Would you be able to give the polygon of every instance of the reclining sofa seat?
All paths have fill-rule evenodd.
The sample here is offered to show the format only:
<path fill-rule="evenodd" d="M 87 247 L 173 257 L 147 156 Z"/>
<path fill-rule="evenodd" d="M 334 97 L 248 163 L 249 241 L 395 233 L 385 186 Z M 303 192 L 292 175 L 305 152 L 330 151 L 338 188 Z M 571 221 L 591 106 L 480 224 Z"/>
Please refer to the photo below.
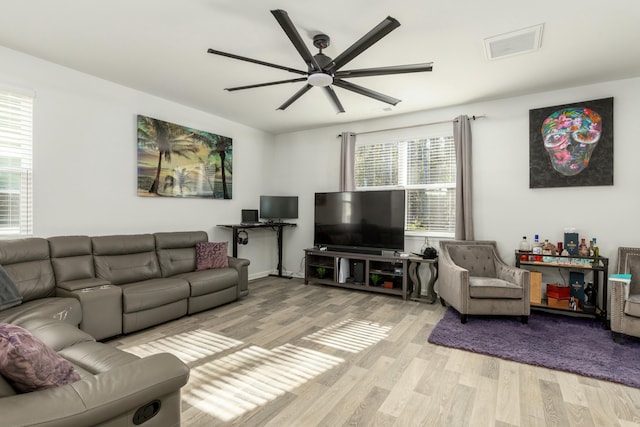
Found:
<path fill-rule="evenodd" d="M 82 379 L 78 381 L 52 388 L 26 393 L 17 393 L 4 378 L 0 375 L 0 426 L 78 427 L 92 426 L 113 427 L 140 425 L 147 427 L 179 427 L 181 416 L 180 388 L 188 382 L 189 368 L 174 355 L 167 353 L 156 354 L 142 358 L 108 345 L 97 342 L 89 335 L 69 323 L 54 319 L 35 318 L 25 320 L 22 326 L 72 364 Z M 135 422 L 143 413 L 149 419 L 144 423 Z"/>
<path fill-rule="evenodd" d="M 120 287 L 122 291 L 122 332 L 126 334 L 185 316 L 187 311 L 190 289 L 189 282 L 181 278 L 162 277 L 161 271 L 155 249 L 155 240 L 153 234 L 140 234 L 136 235 L 119 235 L 91 237 L 96 276 Z"/>
<path fill-rule="evenodd" d="M 154 234 L 157 254 L 163 278 L 185 279 L 190 285 L 190 294 L 188 300 L 188 314 L 192 314 L 234 301 L 247 293 L 249 260 L 228 257 L 229 267 L 196 271 L 196 244 L 208 242 L 208 234 L 203 231 L 194 231 L 192 232 L 160 232 Z"/>
<path fill-rule="evenodd" d="M 82 310 L 79 301 L 74 298 L 61 297 L 57 292 L 54 274 L 50 259 L 50 254 L 48 240 L 41 238 L 27 238 L 1 242 L 0 247 L 0 263 L 12 279 L 23 298 L 22 304 L 0 311 L 0 322 L 16 324 L 20 326 L 24 321 L 34 318 L 48 318 L 62 320 L 75 326 L 79 325 L 82 319 Z"/>

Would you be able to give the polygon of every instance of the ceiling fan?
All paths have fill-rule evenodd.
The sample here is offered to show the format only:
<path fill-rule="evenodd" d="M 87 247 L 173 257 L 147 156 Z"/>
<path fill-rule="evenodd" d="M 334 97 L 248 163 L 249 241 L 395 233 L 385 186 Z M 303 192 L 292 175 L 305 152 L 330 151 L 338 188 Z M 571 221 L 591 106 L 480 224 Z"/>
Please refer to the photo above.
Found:
<path fill-rule="evenodd" d="M 298 74 L 305 77 L 228 88 L 224 90 L 233 91 L 288 83 L 303 82 L 307 83 L 277 109 L 284 110 L 297 100 L 314 86 L 323 87 L 339 113 L 346 112 L 331 85 L 336 86 L 395 106 L 400 100 L 344 80 L 350 78 L 432 71 L 432 63 L 424 63 L 351 70 L 341 70 L 341 68 L 400 25 L 396 19 L 388 17 L 334 59 L 323 54 L 322 50 L 328 47 L 330 43 L 330 37 L 324 34 L 318 34 L 313 37 L 313 45 L 319 49 L 319 53 L 312 55 L 294 26 L 285 10 L 272 10 L 271 12 L 293 44 L 307 66 L 307 71 L 300 70 L 212 49 L 207 49 L 209 53 L 279 69 Z"/>

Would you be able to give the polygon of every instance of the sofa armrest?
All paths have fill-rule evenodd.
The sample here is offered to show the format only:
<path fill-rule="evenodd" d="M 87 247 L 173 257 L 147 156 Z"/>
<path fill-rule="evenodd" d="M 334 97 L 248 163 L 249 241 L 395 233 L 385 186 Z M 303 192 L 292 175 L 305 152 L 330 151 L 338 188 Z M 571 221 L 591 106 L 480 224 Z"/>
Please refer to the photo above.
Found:
<path fill-rule="evenodd" d="M 228 258 L 229 267 L 236 269 L 238 272 L 239 281 L 238 286 L 238 296 L 241 297 L 248 295 L 248 266 L 250 265 L 250 261 L 248 259 L 229 257 Z"/>
<path fill-rule="evenodd" d="M 138 408 L 154 400 L 179 391 L 187 382 L 189 375 L 189 368 L 174 355 L 167 353 L 156 354 L 115 368 L 107 372 L 95 375 L 67 385 L 35 392 L 0 398 L 0 410 L 3 425 L 60 427 L 94 425 L 106 422 L 127 413 L 133 414 Z M 180 410 L 181 409 L 161 406 L 160 411 Z"/>
<path fill-rule="evenodd" d="M 629 289 L 629 285 L 623 281 L 609 279 L 611 294 L 611 307 L 610 311 L 611 315 L 611 322 L 610 326 L 612 331 L 614 332 L 623 333 L 623 322 L 625 302 L 628 297 Z"/>
<path fill-rule="evenodd" d="M 469 296 L 469 271 L 457 265 L 453 261 L 445 251 L 441 251 L 439 259 L 438 274 L 438 293 L 441 298 L 458 310 L 462 310 L 467 303 Z"/>

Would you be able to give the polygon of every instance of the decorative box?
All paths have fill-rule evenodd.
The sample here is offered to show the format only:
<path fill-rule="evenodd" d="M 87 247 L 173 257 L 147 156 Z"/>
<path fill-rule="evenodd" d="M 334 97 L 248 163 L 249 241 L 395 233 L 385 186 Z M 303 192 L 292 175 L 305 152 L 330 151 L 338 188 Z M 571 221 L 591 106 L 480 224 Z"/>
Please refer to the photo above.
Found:
<path fill-rule="evenodd" d="M 530 302 L 536 304 L 540 304 L 542 301 L 542 291 L 541 287 L 542 283 L 542 273 L 537 271 L 530 271 Z"/>
<path fill-rule="evenodd" d="M 585 303 L 585 298 L 584 273 L 580 272 L 570 272 L 570 284 L 571 296 L 575 298 L 579 303 L 580 307 Z"/>
<path fill-rule="evenodd" d="M 548 297 L 547 299 L 548 305 L 549 307 L 570 309 L 569 308 L 569 303 L 570 303 L 569 299 L 557 299 L 552 297 Z"/>
<path fill-rule="evenodd" d="M 549 299 L 552 298 L 560 300 L 569 300 L 571 296 L 571 291 L 569 286 L 565 286 L 558 284 L 547 284 L 547 296 Z"/>
<path fill-rule="evenodd" d="M 571 256 L 578 256 L 579 233 L 564 233 L 564 247 Z"/>

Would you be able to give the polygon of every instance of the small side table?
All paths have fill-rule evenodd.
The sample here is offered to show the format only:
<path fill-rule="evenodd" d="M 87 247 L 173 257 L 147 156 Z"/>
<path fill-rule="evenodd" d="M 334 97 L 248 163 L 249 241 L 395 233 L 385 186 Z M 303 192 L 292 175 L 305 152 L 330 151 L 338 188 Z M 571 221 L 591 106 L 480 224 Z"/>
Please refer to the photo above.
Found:
<path fill-rule="evenodd" d="M 437 300 L 437 296 L 434 287 L 436 281 L 438 276 L 438 258 L 430 259 L 414 256 L 409 257 L 409 276 L 413 284 L 413 291 L 410 296 L 410 300 L 432 304 Z M 427 285 L 427 295 L 423 296 L 421 293 L 421 281 L 419 275 L 417 274 L 418 268 L 421 264 L 427 264 L 430 271 L 430 279 Z"/>

